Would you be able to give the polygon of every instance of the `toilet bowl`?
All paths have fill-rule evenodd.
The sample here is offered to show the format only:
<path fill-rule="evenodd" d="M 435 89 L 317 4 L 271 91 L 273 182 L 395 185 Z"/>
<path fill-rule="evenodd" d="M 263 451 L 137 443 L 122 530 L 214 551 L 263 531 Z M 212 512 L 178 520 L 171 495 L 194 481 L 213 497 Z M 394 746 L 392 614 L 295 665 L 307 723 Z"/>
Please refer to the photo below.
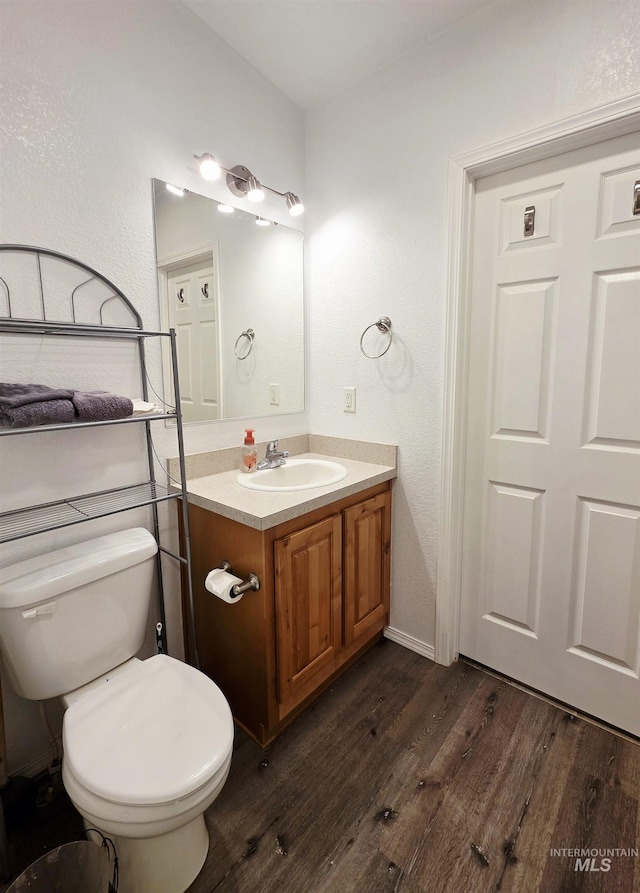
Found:
<path fill-rule="evenodd" d="M 229 706 L 217 686 L 199 671 L 166 655 L 157 655 L 144 661 L 130 660 L 125 671 L 91 683 L 86 693 L 81 689 L 62 699 L 69 703 L 63 722 L 63 780 L 67 793 L 84 820 L 85 828 L 94 828 L 113 841 L 120 861 L 121 893 L 174 893 L 186 889 L 198 874 L 208 853 L 208 836 L 202 814 L 219 794 L 230 769 L 234 727 Z"/>
<path fill-rule="evenodd" d="M 198 874 L 207 856 L 209 841 L 203 814 L 223 788 L 229 771 L 233 741 L 233 718 L 222 691 L 200 671 L 162 653 L 141 661 L 135 657 L 145 640 L 158 544 L 148 531 L 137 527 L 101 537 L 3 568 L 0 583 L 0 652 L 15 691 L 24 698 L 40 700 L 60 696 L 66 708 L 63 720 L 63 783 L 86 826 L 113 840 L 119 860 L 119 893 L 183 893 Z"/>

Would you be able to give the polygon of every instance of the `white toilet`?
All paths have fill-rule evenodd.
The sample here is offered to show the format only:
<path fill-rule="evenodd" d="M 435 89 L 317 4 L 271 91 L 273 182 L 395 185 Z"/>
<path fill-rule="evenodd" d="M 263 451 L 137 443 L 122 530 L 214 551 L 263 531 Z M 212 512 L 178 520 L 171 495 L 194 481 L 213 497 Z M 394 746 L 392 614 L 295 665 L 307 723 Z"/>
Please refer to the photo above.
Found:
<path fill-rule="evenodd" d="M 233 721 L 230 709 L 220 689 L 200 671 L 163 654 L 141 661 L 134 657 L 143 644 L 148 617 L 157 550 L 156 541 L 146 529 L 136 528 L 115 533 L 16 564 L 0 571 L 0 651 L 15 691 L 25 698 L 39 700 L 61 696 L 66 708 L 63 721 L 63 781 L 68 794 L 89 828 L 95 828 L 114 841 L 120 864 L 120 893 L 183 893 L 196 877 L 206 858 L 209 841 L 203 813 L 221 791 L 230 769 L 233 739 Z"/>

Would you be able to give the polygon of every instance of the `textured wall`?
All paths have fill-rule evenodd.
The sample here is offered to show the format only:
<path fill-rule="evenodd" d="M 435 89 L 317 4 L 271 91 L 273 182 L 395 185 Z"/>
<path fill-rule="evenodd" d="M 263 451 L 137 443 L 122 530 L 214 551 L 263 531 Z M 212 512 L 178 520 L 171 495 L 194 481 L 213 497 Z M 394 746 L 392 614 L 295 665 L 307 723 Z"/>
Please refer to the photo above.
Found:
<path fill-rule="evenodd" d="M 310 429 L 315 433 L 399 443 L 399 477 L 394 489 L 392 626 L 428 645 L 434 643 L 436 567 L 439 507 L 444 319 L 446 279 L 446 201 L 448 157 L 582 111 L 640 90 L 640 8 L 637 2 L 503 2 L 495 4 L 307 116 L 307 229 L 309 233 L 310 353 Z M 365 360 L 357 346 L 361 331 L 382 314 L 392 317 L 394 341 L 389 353 L 379 361 Z M 342 413 L 342 387 L 357 386 L 357 414 Z"/>
<path fill-rule="evenodd" d="M 0 241 L 40 245 L 77 257 L 107 276 L 129 296 L 150 329 L 159 327 L 152 213 L 151 177 L 176 182 L 217 199 L 230 199 L 225 185 L 205 183 L 193 169 L 192 154 L 210 150 L 227 166 L 243 162 L 266 183 L 304 195 L 304 121 L 299 109 L 210 31 L 180 2 L 43 2 L 1 2 L 0 11 L 3 146 L 0 197 Z M 139 477 L 140 433 L 117 427 L 1 440 L 0 487 L 3 505 L 12 506 L 95 490 Z M 23 767 L 48 747 L 34 705 L 15 699 L 5 685 L 10 771 Z M 89 385 L 85 366 L 94 353 L 76 345 L 71 351 L 49 346 L 45 356 L 37 349 L 20 359 L 20 375 L 49 383 L 58 375 L 73 384 Z M 147 522 L 146 512 L 119 516 L 0 547 L 0 565 L 127 525 Z M 185 432 L 188 452 L 241 444 L 245 422 L 225 422 L 192 426 Z M 305 414 L 255 421 L 259 440 L 307 432 Z M 116 387 L 126 357 L 107 355 L 96 359 L 94 386 Z M 172 652 L 181 653 L 181 632 L 175 575 L 169 577 L 168 627 Z M 175 434 L 160 423 L 154 427 L 159 456 L 176 455 Z M 265 200 L 264 214 L 290 224 L 291 220 L 281 201 Z M 158 353 L 152 350 L 151 376 L 157 388 L 161 380 Z"/>

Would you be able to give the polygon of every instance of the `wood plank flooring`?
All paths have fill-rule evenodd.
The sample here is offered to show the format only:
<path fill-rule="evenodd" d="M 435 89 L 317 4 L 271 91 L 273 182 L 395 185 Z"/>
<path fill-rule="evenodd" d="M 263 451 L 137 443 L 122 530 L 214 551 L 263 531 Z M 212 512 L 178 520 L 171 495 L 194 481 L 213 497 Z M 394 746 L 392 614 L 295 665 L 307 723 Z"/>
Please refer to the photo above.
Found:
<path fill-rule="evenodd" d="M 485 893 L 640 893 L 640 858 L 632 854 L 600 855 L 600 850 L 640 850 L 640 747 L 557 708 L 462 662 L 445 669 L 387 640 L 372 649 L 265 751 L 238 731 L 230 777 L 206 816 L 212 842 L 206 865 L 187 893 Z M 579 859 L 567 852 L 584 848 L 599 854 Z"/>
<path fill-rule="evenodd" d="M 620 854 L 611 858 L 609 871 L 593 871 L 570 855 L 551 855 L 552 850 L 640 849 L 640 747 L 595 726 L 465 664 L 442 668 L 388 641 L 372 650 L 265 752 L 246 738 L 239 739 L 229 781 L 207 815 L 212 842 L 207 863 L 188 893 L 479 893 L 485 891 L 560 893 L 635 893 L 640 890 L 640 858 Z M 598 855 L 589 868 L 605 868 Z"/>

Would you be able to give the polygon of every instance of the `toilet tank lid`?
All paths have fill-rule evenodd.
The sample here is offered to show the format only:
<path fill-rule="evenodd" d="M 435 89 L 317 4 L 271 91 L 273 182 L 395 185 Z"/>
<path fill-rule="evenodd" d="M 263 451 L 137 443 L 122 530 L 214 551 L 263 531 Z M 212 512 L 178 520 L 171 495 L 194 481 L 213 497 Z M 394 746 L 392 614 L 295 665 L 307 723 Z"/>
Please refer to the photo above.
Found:
<path fill-rule="evenodd" d="M 44 600 L 55 597 L 140 563 L 155 555 L 158 547 L 155 539 L 145 528 L 132 528 L 103 536 L 20 562 L 0 570 L 0 609 L 18 608 L 36 604 Z"/>

